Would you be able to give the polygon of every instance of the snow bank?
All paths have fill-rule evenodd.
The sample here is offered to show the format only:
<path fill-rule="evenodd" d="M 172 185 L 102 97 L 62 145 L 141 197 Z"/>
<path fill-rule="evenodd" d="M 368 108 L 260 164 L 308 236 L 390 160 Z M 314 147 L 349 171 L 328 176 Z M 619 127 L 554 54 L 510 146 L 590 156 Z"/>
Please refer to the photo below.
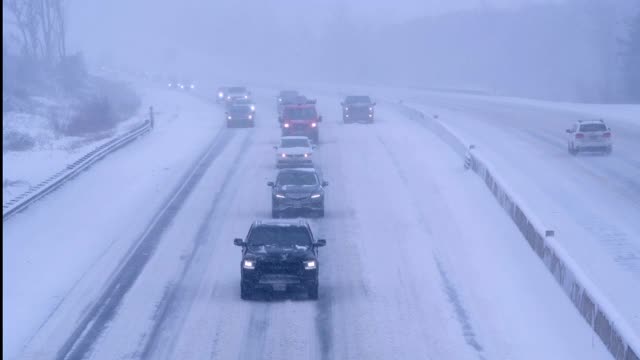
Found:
<path fill-rule="evenodd" d="M 476 152 L 471 151 L 471 167 L 484 181 L 502 207 L 507 212 L 531 247 L 540 258 L 578 310 L 582 316 L 603 342 L 615 359 L 630 360 L 639 360 L 640 348 L 640 340 L 637 335 L 615 308 L 583 272 L 568 254 L 553 237 L 553 233 L 547 233 L 547 229 L 515 194 L 500 177 L 491 165 Z M 442 140 L 449 145 L 463 158 L 467 153 L 468 145 L 460 137 L 438 120 L 436 115 L 428 116 L 410 106 L 396 104 L 400 109 L 412 118 L 419 119 Z"/>

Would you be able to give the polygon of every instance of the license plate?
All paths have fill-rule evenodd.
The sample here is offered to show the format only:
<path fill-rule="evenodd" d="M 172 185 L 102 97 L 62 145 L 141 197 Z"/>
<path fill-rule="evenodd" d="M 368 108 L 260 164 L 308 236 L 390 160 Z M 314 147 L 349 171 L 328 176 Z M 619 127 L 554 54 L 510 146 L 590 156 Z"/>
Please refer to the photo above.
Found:
<path fill-rule="evenodd" d="M 287 284 L 276 283 L 274 284 L 272 284 L 273 290 L 276 291 L 286 291 L 287 286 L 285 285 Z"/>
<path fill-rule="evenodd" d="M 593 135 L 588 138 L 591 140 L 599 140 L 600 138 L 600 137 L 596 135 Z"/>

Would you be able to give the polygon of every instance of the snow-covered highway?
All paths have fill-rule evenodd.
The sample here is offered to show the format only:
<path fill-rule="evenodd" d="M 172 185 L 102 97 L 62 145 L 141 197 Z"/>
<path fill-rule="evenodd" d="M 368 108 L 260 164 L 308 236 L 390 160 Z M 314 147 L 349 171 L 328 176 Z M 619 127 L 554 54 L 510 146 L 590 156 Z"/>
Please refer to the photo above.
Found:
<path fill-rule="evenodd" d="M 185 95 L 158 91 L 165 112 L 153 133 L 92 167 L 87 173 L 3 225 L 3 277 L 5 342 L 4 359 L 197 359 L 260 358 L 363 359 L 610 359 L 609 353 L 587 325 L 479 179 L 464 171 L 460 158 L 428 130 L 393 107 L 380 102 L 375 125 L 343 125 L 340 121 L 339 96 L 318 96 L 318 106 L 325 119 L 321 126 L 321 143 L 314 156 L 327 181 L 327 218 L 310 220 L 315 232 L 329 243 L 320 252 L 320 299 L 316 302 L 295 295 L 255 301 L 239 300 L 239 251 L 231 240 L 245 235 L 252 220 L 270 216 L 270 193 L 265 184 L 276 175 L 272 146 L 278 142 L 279 130 L 272 92 L 257 93 L 258 119 L 255 129 L 223 129 L 222 108 Z M 550 178 L 541 177 L 531 198 L 568 196 L 577 209 L 558 209 L 553 219 L 564 226 L 570 219 L 591 239 L 582 247 L 569 248 L 580 262 L 582 253 L 598 254 L 599 237 L 582 228 L 594 209 L 624 208 L 601 221 L 627 234 L 640 234 L 633 219 L 638 220 L 637 159 L 625 153 L 638 145 L 622 137 L 611 158 L 569 158 L 560 140 L 554 138 L 537 148 L 531 139 L 549 138 L 552 126 L 562 132 L 566 124 L 554 119 L 529 132 L 530 116 L 517 123 L 506 121 L 485 126 L 512 133 L 489 144 L 490 130 L 479 130 L 464 116 L 442 108 L 451 104 L 421 99 L 416 106 L 435 106 L 463 136 L 471 136 L 483 151 L 507 151 L 510 160 L 521 152 L 548 154 L 547 164 L 537 156 L 526 156 L 527 170 L 549 165 L 565 175 L 578 170 L 579 183 L 568 177 L 564 183 L 556 170 Z M 604 267 L 638 284 L 637 268 L 614 261 L 620 248 L 610 247 Z M 593 193 L 599 177 L 612 175 L 621 170 L 631 179 L 618 179 L 605 191 Z M 114 301 L 111 311 L 100 317 L 91 313 L 108 301 Z M 513 171 L 514 188 L 526 180 L 527 173 Z M 150 249 L 135 248 L 139 241 L 149 241 L 148 231 L 154 231 Z M 129 278 L 126 291 L 118 290 L 118 280 L 125 273 Z M 637 244 L 628 239 L 624 251 L 635 251 Z M 570 185 L 592 191 L 587 194 L 568 189 Z M 638 296 L 637 289 L 622 299 L 631 301 Z M 144 263 L 131 260 L 133 254 L 144 255 Z M 496 166 L 513 166 L 510 162 L 501 163 L 496 155 Z M 597 176 L 579 176 L 595 170 Z"/>

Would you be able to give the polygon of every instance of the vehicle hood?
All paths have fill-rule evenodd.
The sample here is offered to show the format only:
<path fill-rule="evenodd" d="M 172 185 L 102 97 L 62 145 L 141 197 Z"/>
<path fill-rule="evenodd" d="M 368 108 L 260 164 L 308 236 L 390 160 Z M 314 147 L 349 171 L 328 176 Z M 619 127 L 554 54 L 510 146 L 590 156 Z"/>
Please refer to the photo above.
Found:
<path fill-rule="evenodd" d="M 288 155 L 304 155 L 305 153 L 309 154 L 313 153 L 312 149 L 308 147 L 292 147 L 288 148 L 280 148 L 277 150 L 281 153 L 284 153 Z"/>
<path fill-rule="evenodd" d="M 320 191 L 321 187 L 318 185 L 285 185 L 278 187 L 279 192 L 287 194 L 309 194 Z"/>
<path fill-rule="evenodd" d="M 353 108 L 367 108 L 372 107 L 374 106 L 370 103 L 354 103 L 350 104 L 345 104 L 344 107 Z"/>

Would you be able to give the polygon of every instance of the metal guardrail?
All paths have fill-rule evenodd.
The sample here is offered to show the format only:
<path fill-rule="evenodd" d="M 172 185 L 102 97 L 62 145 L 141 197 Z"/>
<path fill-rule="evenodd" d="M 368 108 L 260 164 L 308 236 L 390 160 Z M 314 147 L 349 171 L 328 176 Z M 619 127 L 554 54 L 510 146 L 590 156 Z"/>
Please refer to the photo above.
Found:
<path fill-rule="evenodd" d="M 56 189 L 102 158 L 152 130 L 154 125 L 154 117 L 153 108 L 150 108 L 150 116 L 144 123 L 126 133 L 116 137 L 109 141 L 97 147 L 74 162 L 68 165 L 62 170 L 36 185 L 31 187 L 25 192 L 10 200 L 3 204 L 3 222 L 12 216 L 24 210 L 31 205 Z"/>

